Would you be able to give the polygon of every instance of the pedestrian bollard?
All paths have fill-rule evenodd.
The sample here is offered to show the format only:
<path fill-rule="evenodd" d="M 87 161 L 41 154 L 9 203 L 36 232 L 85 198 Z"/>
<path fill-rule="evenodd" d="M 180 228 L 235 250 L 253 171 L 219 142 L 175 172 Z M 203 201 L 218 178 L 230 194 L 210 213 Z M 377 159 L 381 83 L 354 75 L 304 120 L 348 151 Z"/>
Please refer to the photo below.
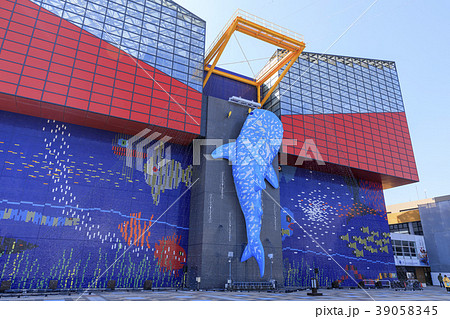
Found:
<path fill-rule="evenodd" d="M 318 280 L 316 278 L 312 278 L 314 279 L 311 279 L 311 287 L 312 291 L 311 293 L 307 293 L 307 295 L 312 296 L 322 296 L 323 294 L 318 292 Z"/>

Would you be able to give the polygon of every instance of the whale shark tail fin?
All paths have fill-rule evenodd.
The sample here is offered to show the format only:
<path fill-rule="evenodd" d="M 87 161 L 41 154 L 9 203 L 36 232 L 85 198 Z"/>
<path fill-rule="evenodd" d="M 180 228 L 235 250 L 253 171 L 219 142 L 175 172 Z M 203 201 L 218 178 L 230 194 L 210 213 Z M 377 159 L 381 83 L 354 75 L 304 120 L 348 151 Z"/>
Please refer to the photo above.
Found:
<path fill-rule="evenodd" d="M 262 278 L 264 274 L 265 262 L 264 250 L 262 244 L 260 240 L 257 241 L 259 242 L 249 242 L 244 251 L 241 258 L 241 262 L 243 262 L 247 260 L 251 257 L 255 257 L 256 260 L 259 266 L 260 271 L 260 275 Z"/>

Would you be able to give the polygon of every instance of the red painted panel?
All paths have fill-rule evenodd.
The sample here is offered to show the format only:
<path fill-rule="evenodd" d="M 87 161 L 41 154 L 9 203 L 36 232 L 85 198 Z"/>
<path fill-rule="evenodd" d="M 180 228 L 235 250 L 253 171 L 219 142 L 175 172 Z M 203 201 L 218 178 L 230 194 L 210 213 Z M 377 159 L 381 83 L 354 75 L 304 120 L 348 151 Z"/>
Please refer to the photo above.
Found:
<path fill-rule="evenodd" d="M 411 145 L 408 128 L 406 122 L 406 116 L 404 112 L 395 113 L 334 114 L 314 115 L 282 115 L 281 119 L 284 127 L 284 139 L 297 139 L 297 147 L 288 149 L 288 154 L 297 155 L 302 147 L 306 138 L 312 138 L 324 161 L 326 162 L 348 166 L 358 169 L 371 171 L 376 173 L 385 174 L 408 179 L 412 181 L 418 181 L 418 177 Z M 336 131 L 328 125 L 325 129 L 317 125 L 326 123 L 335 123 Z M 401 143 L 407 148 L 399 147 Z M 379 133 L 381 137 L 374 134 Z"/>
<path fill-rule="evenodd" d="M 4 81 L 11 83 L 16 84 L 19 82 L 20 75 L 18 74 L 13 73 L 0 70 L 0 78 L 3 82 Z M 10 93 L 9 91 L 8 93 Z"/>
<path fill-rule="evenodd" d="M 136 112 L 131 112 L 131 114 L 130 119 L 135 121 L 142 122 L 148 122 L 149 120 L 149 116 L 148 114 L 144 114 Z"/>
<path fill-rule="evenodd" d="M 44 96 L 43 99 L 50 102 L 54 104 L 60 104 L 64 105 L 66 100 L 66 94 L 60 95 L 62 94 L 57 94 L 49 92 L 44 92 Z M 48 82 L 47 85 L 49 84 Z"/>

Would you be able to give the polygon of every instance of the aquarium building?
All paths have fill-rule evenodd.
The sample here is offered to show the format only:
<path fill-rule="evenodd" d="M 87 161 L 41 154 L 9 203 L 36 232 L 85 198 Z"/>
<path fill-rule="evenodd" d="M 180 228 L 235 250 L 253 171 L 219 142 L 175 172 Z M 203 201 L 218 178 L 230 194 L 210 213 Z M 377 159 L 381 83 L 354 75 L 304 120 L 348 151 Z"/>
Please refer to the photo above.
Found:
<path fill-rule="evenodd" d="M 306 52 L 302 37 L 245 13 L 237 13 L 209 49 L 205 50 L 206 21 L 171 0 L 4 0 L 0 9 L 0 281 L 10 285 L 10 289 L 47 289 L 51 283 L 61 289 L 78 289 L 90 287 L 142 287 L 150 281 L 154 287 L 223 288 L 231 282 L 277 282 L 278 287 L 307 287 L 315 277 L 321 286 L 355 286 L 362 280 L 396 280 L 396 270 L 382 190 L 419 181 L 396 69 L 395 62 Z M 265 251 L 265 272 L 261 279 L 255 258 L 239 262 L 247 242 L 245 222 L 236 194 L 231 167 L 227 160 L 211 160 L 208 156 L 216 147 L 238 136 L 251 109 L 261 106 L 279 117 L 284 129 L 283 144 L 273 163 L 280 188 L 268 184 L 262 195 L 262 229 L 260 238 Z M 214 66 L 233 32 L 242 32 L 279 47 L 256 80 Z"/>

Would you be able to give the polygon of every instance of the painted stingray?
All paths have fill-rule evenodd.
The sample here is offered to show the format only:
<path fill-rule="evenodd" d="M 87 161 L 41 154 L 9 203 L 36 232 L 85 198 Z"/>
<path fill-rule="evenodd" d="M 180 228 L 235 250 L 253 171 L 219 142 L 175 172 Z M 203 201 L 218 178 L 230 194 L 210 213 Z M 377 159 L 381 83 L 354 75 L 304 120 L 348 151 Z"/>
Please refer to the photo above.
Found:
<path fill-rule="evenodd" d="M 248 243 L 242 255 L 241 263 L 254 256 L 259 266 L 261 277 L 264 275 L 265 261 L 264 250 L 260 238 L 262 211 L 261 191 L 266 188 L 265 178 L 275 188 L 279 187 L 278 179 L 275 171 L 272 165 L 272 161 L 278 152 L 282 141 L 283 133 L 282 123 L 275 114 L 267 110 L 255 109 L 248 116 L 242 128 L 239 136 L 235 142 L 223 145 L 219 147 L 211 154 L 213 158 L 224 158 L 232 161 L 232 170 L 235 186 L 242 211 L 246 222 L 246 226 Z"/>

